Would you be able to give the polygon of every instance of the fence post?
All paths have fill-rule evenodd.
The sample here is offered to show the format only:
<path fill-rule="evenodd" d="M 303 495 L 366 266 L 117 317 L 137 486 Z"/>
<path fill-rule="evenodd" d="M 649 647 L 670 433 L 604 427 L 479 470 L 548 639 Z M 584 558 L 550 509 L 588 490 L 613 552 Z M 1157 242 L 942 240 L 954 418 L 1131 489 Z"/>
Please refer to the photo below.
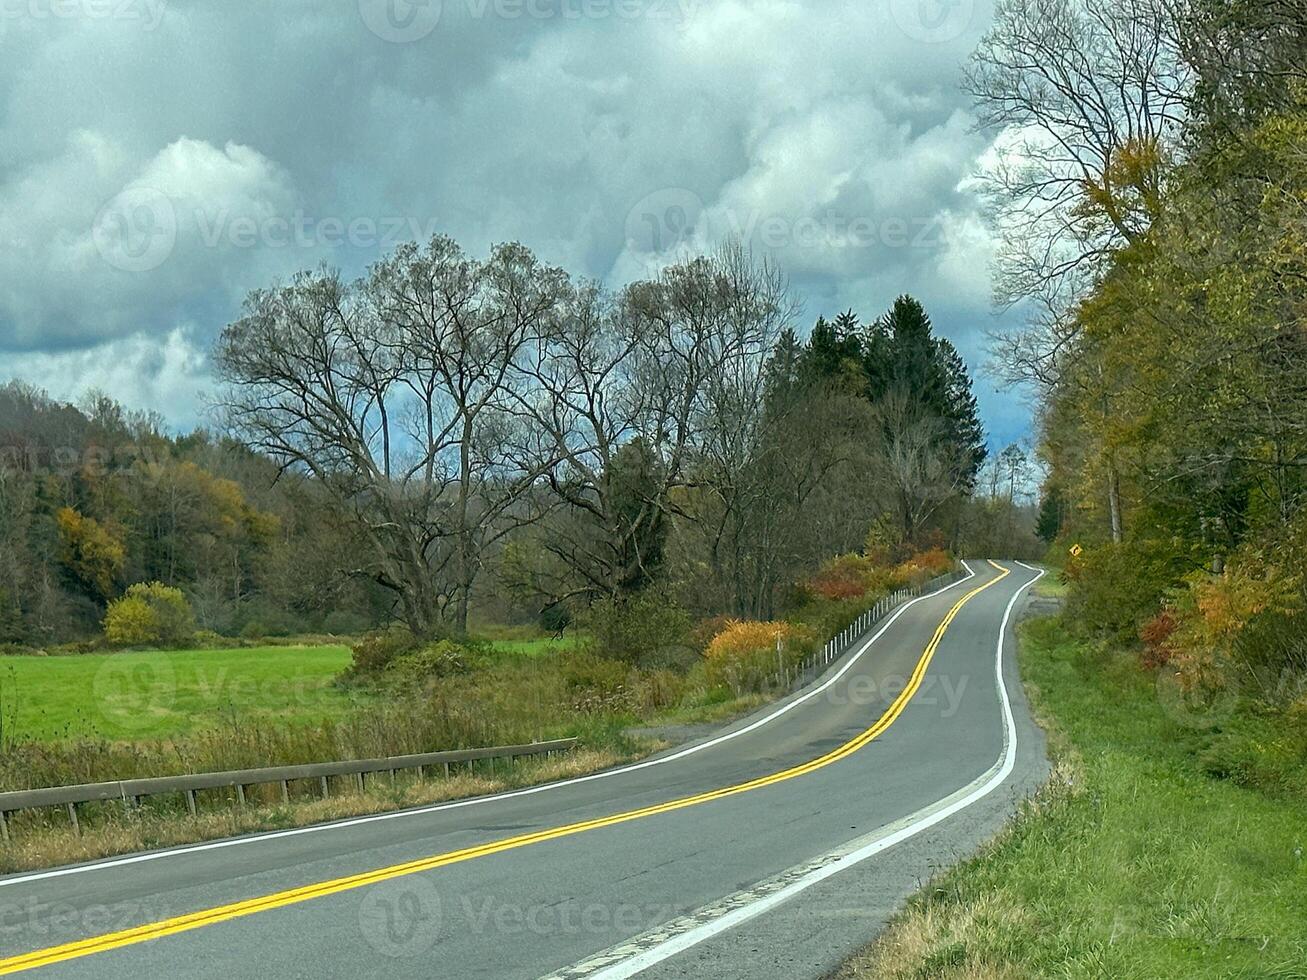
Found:
<path fill-rule="evenodd" d="M 288 780 L 281 780 L 282 799 L 284 804 L 289 804 Z"/>
<path fill-rule="evenodd" d="M 242 806 L 246 806 L 246 797 L 243 785 L 238 783 L 236 786 L 239 804 Z"/>
<path fill-rule="evenodd" d="M 193 817 L 197 816 L 197 809 L 195 791 L 189 789 L 185 791 L 188 810 L 191 816 Z"/>
<path fill-rule="evenodd" d="M 66 806 L 71 825 L 76 835 L 80 837 L 81 833 L 75 804 L 70 802 Z"/>
<path fill-rule="evenodd" d="M 10 838 L 7 822 L 7 815 L 4 811 L 0 811 L 0 841 L 9 842 Z"/>
<path fill-rule="evenodd" d="M 323 800 L 329 798 L 329 785 L 327 776 L 324 775 L 320 777 L 320 782 Z"/>

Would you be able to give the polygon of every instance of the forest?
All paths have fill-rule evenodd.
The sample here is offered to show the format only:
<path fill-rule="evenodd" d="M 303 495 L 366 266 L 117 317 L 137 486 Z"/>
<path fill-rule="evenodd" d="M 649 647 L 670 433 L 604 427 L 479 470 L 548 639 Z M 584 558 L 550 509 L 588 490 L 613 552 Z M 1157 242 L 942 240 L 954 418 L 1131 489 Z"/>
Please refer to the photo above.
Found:
<path fill-rule="evenodd" d="M 851 311 L 796 332 L 797 303 L 779 271 L 732 245 L 615 292 L 547 266 L 520 244 L 504 245 L 478 260 L 447 238 L 402 246 L 354 282 L 324 269 L 255 291 L 215 345 L 213 359 L 221 378 L 209 428 L 177 434 L 163 418 L 127 409 L 94 391 L 74 405 L 60 403 L 16 379 L 0 390 L 0 641 L 18 648 L 101 643 L 106 609 L 120 602 L 111 645 L 184 645 L 192 635 L 258 638 L 310 633 L 354 636 L 397 620 L 418 637 L 463 636 L 477 623 L 540 624 L 553 633 L 594 612 L 662 606 L 698 619 L 719 614 L 768 619 L 803 600 L 801 583 L 830 558 L 859 552 L 892 564 L 928 547 L 1036 553 L 1027 453 L 1015 445 L 989 458 L 965 364 L 916 299 L 902 295 L 883 313 L 863 319 Z M 146 603 L 177 589 L 193 623 L 175 634 L 138 628 Z"/>
<path fill-rule="evenodd" d="M 1170 3 L 1121 2 L 1101 8 L 1041 0 L 1000 4 L 998 20 L 973 57 L 967 80 L 984 122 L 1014 131 L 1006 161 L 985 176 L 1004 246 L 998 273 L 999 297 L 1030 312 L 1032 325 L 996 340 L 995 365 L 1011 379 L 1035 384 L 1040 394 L 1038 453 L 1047 468 L 1038 525 L 1069 585 L 1067 617 L 1085 631 L 1136 651 L 1141 665 L 1194 706 L 1180 715 L 1211 732 L 1211 770 L 1273 786 L 1307 755 L 1307 561 L 1307 332 L 1307 6 L 1299 0 Z M 1235 704 L 1249 704 L 1257 717 L 1247 730 L 1219 732 Z"/>

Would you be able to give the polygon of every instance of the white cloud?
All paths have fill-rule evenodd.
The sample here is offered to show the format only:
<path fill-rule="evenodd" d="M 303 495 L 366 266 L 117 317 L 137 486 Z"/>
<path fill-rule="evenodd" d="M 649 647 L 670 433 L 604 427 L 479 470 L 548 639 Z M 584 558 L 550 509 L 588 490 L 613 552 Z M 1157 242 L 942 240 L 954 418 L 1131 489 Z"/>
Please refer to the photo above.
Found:
<path fill-rule="evenodd" d="M 230 144 L 221 149 L 182 136 L 140 164 L 125 147 L 102 133 L 80 131 L 70 134 L 63 153 L 0 187 L 0 283 L 0 348 L 37 349 L 83 344 L 146 329 L 171 330 L 174 310 L 190 298 L 227 286 L 233 270 L 267 271 L 265 250 L 236 236 L 235 231 L 288 210 L 294 196 L 287 178 L 269 161 L 247 147 Z"/>
<path fill-rule="evenodd" d="M 708 247 L 729 233 L 743 234 L 785 268 L 812 317 L 848 306 L 873 317 L 903 290 L 920 295 L 944 332 L 966 342 L 988 320 L 987 243 L 968 176 L 987 142 L 972 132 L 958 67 L 988 19 L 988 0 L 944 4 L 928 22 L 918 0 L 648 0 L 634 18 L 627 3 L 508 4 L 494 0 L 443 0 L 438 21 L 412 43 L 390 43 L 370 29 L 355 3 L 324 5 L 305 0 L 234 5 L 173 1 L 158 21 L 12 20 L 0 38 L 0 351 L 25 351 L 25 370 L 65 371 L 94 364 L 74 351 L 116 351 L 112 343 L 174 345 L 179 322 L 193 350 L 205 350 L 249 289 L 326 260 L 355 273 L 397 239 L 448 231 L 474 251 L 515 238 L 574 272 L 616 282 L 648 273 L 667 243 Z"/>
<path fill-rule="evenodd" d="M 194 342 L 194 330 L 179 326 L 162 335 L 140 333 L 75 351 L 35 352 L 7 356 L 0 364 L 0 384 L 14 377 L 37 384 L 58 400 L 75 402 L 92 389 L 105 392 L 132 409 L 158 411 L 175 427 L 187 428 L 203 421 L 203 396 L 210 386 L 206 355 Z"/>

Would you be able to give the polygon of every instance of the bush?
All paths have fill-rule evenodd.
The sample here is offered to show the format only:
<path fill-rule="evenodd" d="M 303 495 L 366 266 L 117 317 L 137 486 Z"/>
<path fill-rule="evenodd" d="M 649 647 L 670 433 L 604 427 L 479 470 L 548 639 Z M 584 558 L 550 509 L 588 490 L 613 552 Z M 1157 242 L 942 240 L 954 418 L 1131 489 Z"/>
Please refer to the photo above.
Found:
<path fill-rule="evenodd" d="M 778 645 L 783 649 L 791 646 L 794 638 L 799 632 L 797 627 L 787 622 L 729 621 L 723 630 L 712 639 L 705 650 L 705 655 L 709 660 L 736 659 L 760 651 L 775 651 Z"/>
<path fill-rule="evenodd" d="M 1177 585 L 1193 566 L 1170 543 L 1142 540 L 1117 545 L 1105 544 L 1087 548 L 1079 557 L 1069 560 L 1062 575 L 1068 586 L 1066 610 L 1069 620 L 1119 642 L 1127 643 L 1136 639 L 1142 625 L 1155 614 L 1168 590 Z"/>
<path fill-rule="evenodd" d="M 572 623 L 572 617 L 570 612 L 563 604 L 554 604 L 544 608 L 539 615 L 539 624 L 541 629 L 555 636 L 561 636 Z"/>
<path fill-rule="evenodd" d="M 870 559 L 854 554 L 845 554 L 828 559 L 809 583 L 811 590 L 822 597 L 833 600 L 860 598 L 874 587 L 874 578 L 883 573 Z"/>
<path fill-rule="evenodd" d="M 814 633 L 807 627 L 788 622 L 731 621 L 708 645 L 703 666 L 699 672 L 700 681 L 710 687 L 727 686 L 736 694 L 761 691 L 771 684 L 781 667 L 791 667 L 810 652 L 814 645 Z"/>
<path fill-rule="evenodd" d="M 347 672 L 351 677 L 377 674 L 387 668 L 397 657 L 417 651 L 421 644 L 410 630 L 400 625 L 393 625 L 364 634 L 352 646 L 352 663 Z"/>
<path fill-rule="evenodd" d="M 662 665 L 677 659 L 691 644 L 692 625 L 689 615 L 672 600 L 657 590 L 649 590 L 634 595 L 595 603 L 588 612 L 587 624 L 591 637 L 589 648 L 595 655 L 638 666 Z"/>
<path fill-rule="evenodd" d="M 128 588 L 124 596 L 110 603 L 104 618 L 105 639 L 112 645 L 122 647 L 151 645 L 189 646 L 194 640 L 194 618 L 190 606 L 181 590 L 156 582 L 134 584 Z"/>
<path fill-rule="evenodd" d="M 468 649 L 451 640 L 445 639 L 432 644 L 392 657 L 385 669 L 386 678 L 406 682 L 418 682 L 462 674 L 468 671 L 471 658 Z"/>
<path fill-rule="evenodd" d="M 936 547 L 919 552 L 898 566 L 895 573 L 906 584 L 921 584 L 949 572 L 953 567 L 953 559 L 944 549 Z"/>

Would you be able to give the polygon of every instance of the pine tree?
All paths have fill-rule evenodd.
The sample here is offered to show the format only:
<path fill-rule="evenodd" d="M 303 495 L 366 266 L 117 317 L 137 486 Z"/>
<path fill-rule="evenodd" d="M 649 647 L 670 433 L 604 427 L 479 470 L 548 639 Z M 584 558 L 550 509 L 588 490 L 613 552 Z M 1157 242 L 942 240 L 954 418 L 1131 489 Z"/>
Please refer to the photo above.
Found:
<path fill-rule="evenodd" d="M 944 419 L 946 437 L 956 449 L 960 467 L 960 484 L 968 493 L 973 489 L 977 473 L 986 456 L 985 435 L 965 364 L 950 340 L 934 336 L 930 319 L 920 302 L 904 294 L 866 333 L 863 340 L 863 364 L 869 379 L 869 395 L 874 402 L 893 389 L 907 392 L 921 407 L 926 414 Z"/>
<path fill-rule="evenodd" d="M 1061 531 L 1064 519 L 1064 500 L 1060 489 L 1055 485 L 1050 485 L 1046 488 L 1041 500 L 1036 525 L 1036 534 L 1042 540 L 1051 544 L 1057 537 Z"/>

